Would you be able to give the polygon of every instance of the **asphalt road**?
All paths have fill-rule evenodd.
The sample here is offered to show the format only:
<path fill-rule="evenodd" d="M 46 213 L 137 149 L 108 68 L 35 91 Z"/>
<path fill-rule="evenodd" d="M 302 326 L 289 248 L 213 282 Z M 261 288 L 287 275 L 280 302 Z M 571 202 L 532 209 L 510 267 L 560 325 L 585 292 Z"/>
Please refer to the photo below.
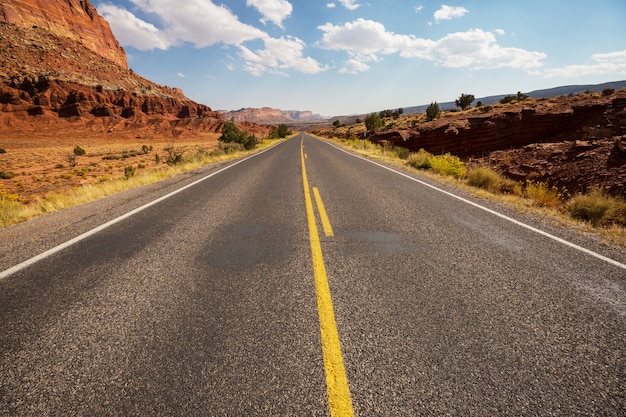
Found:
<path fill-rule="evenodd" d="M 389 416 L 424 415 L 525 416 L 626 415 L 626 252 L 513 211 L 463 195 L 461 200 L 429 186 L 432 182 L 413 174 L 406 176 L 351 155 L 317 139 L 300 135 L 252 158 L 207 169 L 0 231 L 0 272 L 0 286 L 0 415 L 73 415 L 324 416 L 328 415 Z M 53 248 L 78 236 L 80 240 L 59 250 Z M 347 381 L 347 391 L 339 389 L 342 374 Z"/>

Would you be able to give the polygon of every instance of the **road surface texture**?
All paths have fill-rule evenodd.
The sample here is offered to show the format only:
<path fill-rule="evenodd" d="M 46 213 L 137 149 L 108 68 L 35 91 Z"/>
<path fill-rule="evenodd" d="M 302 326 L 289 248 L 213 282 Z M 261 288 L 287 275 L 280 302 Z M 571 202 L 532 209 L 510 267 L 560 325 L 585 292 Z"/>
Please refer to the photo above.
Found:
<path fill-rule="evenodd" d="M 251 158 L 218 165 L 0 231 L 0 283 L 0 415 L 33 416 L 57 415 L 96 416 L 194 415 L 199 416 L 511 416 L 626 416 L 626 252 L 467 195 L 456 198 L 416 174 L 398 173 L 345 152 L 303 133 Z"/>

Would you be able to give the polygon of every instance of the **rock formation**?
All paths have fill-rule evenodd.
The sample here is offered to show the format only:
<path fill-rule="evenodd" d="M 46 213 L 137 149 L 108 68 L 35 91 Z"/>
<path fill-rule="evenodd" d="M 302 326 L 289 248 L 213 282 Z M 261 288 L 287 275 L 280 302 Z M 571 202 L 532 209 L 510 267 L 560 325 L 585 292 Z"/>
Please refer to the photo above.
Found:
<path fill-rule="evenodd" d="M 127 67 L 127 59 L 123 49 L 115 38 L 107 22 L 97 12 L 94 6 L 87 0 L 72 0 L 56 1 L 34 0 L 3 0 L 0 4 L 0 22 L 12 24 L 25 28 L 36 27 L 43 28 L 56 35 L 66 37 L 82 44 L 94 52 L 101 55 L 123 67 Z"/>
<path fill-rule="evenodd" d="M 383 130 L 369 137 L 370 141 L 403 147 L 413 151 L 424 149 L 435 154 L 452 153 L 470 162 L 480 160 L 484 164 L 491 166 L 510 178 L 518 181 L 533 180 L 565 188 L 571 193 L 584 192 L 593 187 L 603 187 L 612 194 L 626 197 L 626 153 L 622 150 L 626 141 L 626 90 L 620 90 L 611 95 L 587 94 L 579 96 L 534 100 L 530 100 L 513 105 L 487 107 L 469 112 L 449 113 L 440 119 L 398 129 Z"/>
<path fill-rule="evenodd" d="M 261 108 L 244 108 L 234 111 L 223 111 L 222 113 L 225 119 L 234 122 L 241 122 L 245 121 L 262 124 L 270 124 L 274 125 L 283 123 L 286 124 L 292 124 L 300 122 L 305 122 L 317 120 L 321 120 L 322 116 L 315 114 L 310 111 L 295 111 L 291 110 L 285 111 L 279 109 L 275 109 L 267 107 Z"/>

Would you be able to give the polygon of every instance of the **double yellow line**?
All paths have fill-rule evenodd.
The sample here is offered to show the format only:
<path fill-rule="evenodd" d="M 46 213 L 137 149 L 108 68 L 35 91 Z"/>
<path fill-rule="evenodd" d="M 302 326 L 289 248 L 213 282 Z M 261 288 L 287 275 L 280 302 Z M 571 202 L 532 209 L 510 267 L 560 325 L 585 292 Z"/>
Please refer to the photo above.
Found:
<path fill-rule="evenodd" d="M 304 137 L 301 143 L 301 152 L 302 174 L 309 233 L 320 326 L 322 348 L 326 379 L 328 401 L 331 417 L 350 417 L 354 415 L 347 378 L 343 361 L 338 333 L 336 325 L 330 292 L 313 205 L 306 172 L 304 146 Z M 312 188 L 315 198 L 323 228 L 326 236 L 333 236 L 333 231 L 317 188 Z"/>

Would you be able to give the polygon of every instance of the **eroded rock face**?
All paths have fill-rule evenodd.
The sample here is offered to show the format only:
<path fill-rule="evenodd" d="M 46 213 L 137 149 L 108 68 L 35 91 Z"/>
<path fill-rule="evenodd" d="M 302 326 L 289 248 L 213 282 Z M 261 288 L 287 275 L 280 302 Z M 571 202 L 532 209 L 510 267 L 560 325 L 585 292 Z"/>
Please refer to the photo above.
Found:
<path fill-rule="evenodd" d="M 149 126 L 147 130 L 159 135 L 174 136 L 196 128 L 206 132 L 217 132 L 224 122 L 221 113 L 212 111 L 209 107 L 186 98 L 180 89 L 158 85 L 136 74 L 131 70 L 93 51 L 83 44 L 70 38 L 56 35 L 43 27 L 24 27 L 0 21 L 0 48 L 4 56 L 0 63 L 0 131 L 3 136 L 16 136 L 21 128 L 30 133 L 36 131 L 38 125 L 45 125 L 48 130 L 57 125 L 60 132 L 69 128 L 68 123 L 77 128 L 81 126 L 93 127 L 94 131 L 101 132 L 137 129 L 143 124 Z M 182 122 L 186 119 L 201 119 L 197 122 Z"/>
<path fill-rule="evenodd" d="M 66 37 L 79 42 L 94 52 L 101 55 L 123 67 L 128 68 L 126 54 L 115 38 L 106 20 L 99 16 L 94 6 L 87 0 L 59 0 L 55 1 L 35 0 L 3 0 L 0 4 L 0 22 L 13 24 L 27 28 L 36 26 L 47 30 L 58 37 Z"/>
<path fill-rule="evenodd" d="M 244 121 L 262 124 L 279 124 L 283 123 L 288 124 L 298 122 L 316 120 L 320 120 L 322 117 L 310 111 L 284 111 L 279 109 L 275 109 L 267 107 L 261 108 L 244 108 L 234 111 L 223 112 L 224 118 L 227 120 L 234 122 L 244 122 Z"/>
<path fill-rule="evenodd" d="M 502 112 L 489 112 L 482 114 L 474 114 L 459 118 L 441 119 L 425 124 L 419 128 L 406 131 L 393 131 L 382 132 L 372 136 L 370 140 L 374 142 L 386 141 L 415 151 L 422 149 L 438 154 L 449 152 L 462 158 L 481 156 L 493 151 L 521 147 L 534 143 L 542 143 L 593 138 L 609 138 L 626 134 L 626 92 L 620 96 L 560 108 L 552 110 L 543 108 L 538 109 L 521 107 Z"/>

